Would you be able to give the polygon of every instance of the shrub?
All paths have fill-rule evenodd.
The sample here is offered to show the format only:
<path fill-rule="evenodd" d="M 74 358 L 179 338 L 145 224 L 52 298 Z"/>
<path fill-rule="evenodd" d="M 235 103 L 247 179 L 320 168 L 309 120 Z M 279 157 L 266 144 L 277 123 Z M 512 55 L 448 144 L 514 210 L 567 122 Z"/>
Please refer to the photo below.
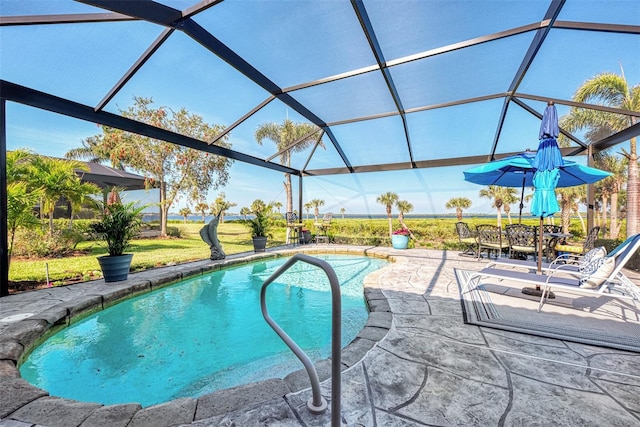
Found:
<path fill-rule="evenodd" d="M 182 231 L 179 227 L 167 226 L 167 236 L 177 238 L 181 238 L 182 236 Z"/>
<path fill-rule="evenodd" d="M 14 244 L 12 256 L 35 257 L 60 257 L 73 254 L 78 243 L 85 240 L 82 231 L 75 229 L 66 229 L 55 230 L 51 235 L 48 230 L 38 229 L 25 230 L 25 229 L 18 230 Z"/>

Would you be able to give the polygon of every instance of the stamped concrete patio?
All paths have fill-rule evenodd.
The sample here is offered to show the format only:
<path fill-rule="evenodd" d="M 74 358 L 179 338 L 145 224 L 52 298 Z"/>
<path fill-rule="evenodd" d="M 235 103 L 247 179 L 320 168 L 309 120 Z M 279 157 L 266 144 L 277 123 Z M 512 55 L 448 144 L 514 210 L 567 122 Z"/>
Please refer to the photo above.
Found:
<path fill-rule="evenodd" d="M 319 245 L 295 250 L 363 254 L 393 258 L 396 262 L 369 275 L 365 284 L 365 294 L 371 310 L 368 322 L 357 338 L 342 353 L 342 424 L 352 426 L 514 426 L 537 425 L 590 426 L 640 426 L 640 354 L 464 324 L 455 269 L 479 270 L 485 263 L 458 256 L 458 252 L 416 249 L 400 251 L 392 249 Z M 295 372 L 283 379 L 274 379 L 194 398 L 185 398 L 146 408 L 137 404 L 109 405 L 73 401 L 52 396 L 21 379 L 15 365 L 26 347 L 53 326 L 72 322 L 79 313 L 101 309 L 133 294 L 145 292 L 181 278 L 253 258 L 245 254 L 228 258 L 225 262 L 205 261 L 134 274 L 125 283 L 107 284 L 100 281 L 24 293 L 0 299 L 0 339 L 0 427 L 39 426 L 161 426 L 180 425 L 205 426 L 325 426 L 330 424 L 330 412 L 317 416 L 311 415 L 305 407 L 310 395 L 308 380 L 304 371 Z M 330 398 L 330 360 L 316 363 L 325 398 Z M 291 254 L 291 249 L 280 249 L 260 256 Z M 638 275 L 633 275 L 634 283 L 639 284 Z"/>

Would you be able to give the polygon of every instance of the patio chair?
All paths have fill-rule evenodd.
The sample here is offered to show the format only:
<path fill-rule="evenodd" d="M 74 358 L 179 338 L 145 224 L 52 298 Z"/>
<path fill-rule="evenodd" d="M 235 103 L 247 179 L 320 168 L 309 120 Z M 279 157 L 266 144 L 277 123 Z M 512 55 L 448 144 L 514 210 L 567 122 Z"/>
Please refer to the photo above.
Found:
<path fill-rule="evenodd" d="M 580 245 L 572 244 L 564 242 L 559 242 L 561 243 L 555 245 L 555 251 L 559 253 L 569 253 L 573 254 L 582 255 L 591 249 L 595 248 L 595 241 L 599 232 L 600 228 L 599 226 L 594 226 L 589 232 L 584 242 Z"/>
<path fill-rule="evenodd" d="M 328 213 L 323 216 L 322 221 L 315 221 L 314 225 L 318 231 L 316 235 L 316 243 L 322 242 L 329 243 L 328 230 L 330 227 L 332 219 L 332 213 Z"/>
<path fill-rule="evenodd" d="M 292 240 L 294 246 L 300 242 L 301 235 L 300 231 L 303 226 L 295 212 L 286 212 L 285 215 L 287 231 L 287 244 Z"/>
<path fill-rule="evenodd" d="M 541 225 L 543 229 L 543 233 L 558 233 L 562 232 L 562 226 L 556 225 L 546 224 Z M 539 232 L 540 225 L 535 225 L 534 227 L 537 233 L 538 232 Z"/>
<path fill-rule="evenodd" d="M 504 242 L 501 228 L 494 225 L 484 224 L 476 225 L 476 234 L 478 249 L 477 251 L 478 261 L 481 257 L 482 249 L 487 250 L 489 260 L 491 257 L 491 252 L 496 250 L 496 259 L 503 251 L 508 250 L 509 244 L 505 241 Z"/>
<path fill-rule="evenodd" d="M 628 239 L 606 256 L 592 261 L 580 271 L 576 271 L 568 265 L 559 265 L 555 268 L 548 271 L 548 275 L 541 275 L 519 271 L 513 269 L 509 270 L 492 267 L 488 267 L 471 274 L 463 288 L 462 293 L 468 292 L 481 285 L 484 279 L 493 278 L 501 281 L 506 279 L 510 283 L 519 282 L 524 284 L 543 287 L 538 309 L 538 313 L 552 289 L 598 297 L 603 295 L 615 298 L 640 300 L 640 288 L 624 275 L 621 270 L 640 247 L 640 234 L 636 234 Z"/>
<path fill-rule="evenodd" d="M 535 228 L 531 226 L 522 224 L 509 224 L 505 228 L 509 249 L 509 258 L 518 257 L 523 254 L 526 260 L 528 255 L 532 255 L 534 260 L 537 260 L 538 244 L 538 237 L 535 232 Z M 547 249 L 543 244 L 543 251 Z"/>
<path fill-rule="evenodd" d="M 459 254 L 462 256 L 470 256 L 477 257 L 477 241 L 474 233 L 470 229 L 467 223 L 463 222 L 456 222 L 456 231 L 459 237 L 459 241 L 463 248 L 463 252 Z"/>

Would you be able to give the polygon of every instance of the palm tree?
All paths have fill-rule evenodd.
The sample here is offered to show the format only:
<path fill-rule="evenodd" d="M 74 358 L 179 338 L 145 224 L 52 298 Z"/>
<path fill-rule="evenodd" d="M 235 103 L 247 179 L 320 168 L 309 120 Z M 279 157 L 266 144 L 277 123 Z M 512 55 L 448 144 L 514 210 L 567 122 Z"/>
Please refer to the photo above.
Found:
<path fill-rule="evenodd" d="M 204 224 L 206 221 L 206 211 L 209 210 L 209 205 L 205 202 L 200 202 L 194 206 L 194 210 L 197 212 L 201 213 Z"/>
<path fill-rule="evenodd" d="M 210 207 L 210 213 L 218 217 L 220 222 L 220 223 L 224 223 L 224 216 L 226 211 L 232 207 L 237 206 L 237 203 L 229 202 L 231 201 L 226 200 L 226 196 L 224 192 L 221 192 L 215 200 Z"/>
<path fill-rule="evenodd" d="M 390 239 L 393 231 L 392 222 L 392 208 L 397 201 L 399 200 L 399 196 L 395 193 L 391 192 L 387 192 L 377 197 L 376 201 L 381 204 L 385 206 L 388 219 L 389 233 Z"/>
<path fill-rule="evenodd" d="M 38 226 L 39 222 L 34 214 L 33 208 L 37 203 L 41 195 L 40 189 L 36 189 L 30 188 L 29 181 L 29 169 L 31 160 L 34 158 L 34 153 L 26 150 L 15 150 L 6 152 L 7 200 L 7 211 L 6 220 L 7 224 L 8 250 L 8 263 L 10 268 L 10 262 L 17 229 L 21 227 L 26 228 L 34 228 Z"/>
<path fill-rule="evenodd" d="M 250 212 L 262 212 L 266 210 L 267 208 L 267 204 L 266 206 L 265 202 L 260 199 L 257 199 L 252 202 L 250 209 Z"/>
<path fill-rule="evenodd" d="M 310 202 L 306 203 L 305 202 L 304 206 L 303 206 L 306 212 L 307 220 L 309 219 L 309 212 L 313 206 L 312 206 Z"/>
<path fill-rule="evenodd" d="M 616 156 L 605 154 L 598 159 L 598 166 L 612 173 L 613 174 L 603 180 L 603 185 L 606 189 L 610 202 L 610 215 L 609 238 L 616 239 L 620 230 L 620 225 L 618 222 L 618 198 L 619 194 L 622 190 L 624 183 L 626 179 L 625 174 L 627 167 L 626 162 Z"/>
<path fill-rule="evenodd" d="M 607 206 L 609 205 L 610 191 L 606 178 L 595 183 L 595 187 L 596 193 L 600 197 L 601 201 L 601 211 L 602 215 L 601 222 L 602 232 L 605 236 L 608 229 L 608 223 Z"/>
<path fill-rule="evenodd" d="M 248 219 L 247 218 L 247 214 L 248 216 L 251 212 L 250 208 L 246 207 L 242 207 L 240 210 L 239 214 L 243 216 L 244 220 Z"/>
<path fill-rule="evenodd" d="M 266 138 L 275 144 L 280 156 L 281 164 L 286 166 L 290 166 L 291 158 L 291 154 L 295 152 L 300 152 L 307 149 L 318 141 L 318 137 L 316 134 L 319 129 L 314 125 L 307 123 L 295 123 L 287 119 L 281 124 L 272 122 L 263 124 L 259 126 L 255 133 L 255 139 L 260 146 Z M 286 212 L 293 212 L 291 177 L 290 173 L 285 173 L 285 178 L 284 185 L 287 201 Z M 324 148 L 322 141 L 320 140 L 319 145 Z"/>
<path fill-rule="evenodd" d="M 458 221 L 462 221 L 463 215 L 463 209 L 468 209 L 472 203 L 470 199 L 463 197 L 457 197 L 449 200 L 445 205 L 446 209 L 456 209 L 456 213 Z"/>
<path fill-rule="evenodd" d="M 341 212 L 342 219 L 344 219 L 344 215 L 346 211 L 347 210 L 343 207 L 340 208 L 340 214 Z"/>
<path fill-rule="evenodd" d="M 79 179 L 69 181 L 68 186 L 63 192 L 62 195 L 70 204 L 70 211 L 68 228 L 72 230 L 73 222 L 73 216 L 76 211 L 80 210 L 84 204 L 89 204 L 97 207 L 98 204 L 91 196 L 98 194 L 101 192 L 100 188 L 93 183 L 83 182 Z"/>
<path fill-rule="evenodd" d="M 512 224 L 511 211 L 511 204 L 512 204 L 520 200 L 517 196 L 517 191 L 515 188 L 505 187 L 501 187 L 503 192 L 503 207 L 504 211 L 508 218 L 509 224 Z"/>
<path fill-rule="evenodd" d="M 502 221 L 501 210 L 504 203 L 504 197 L 505 193 L 504 191 L 504 187 L 490 185 L 488 188 L 481 189 L 479 192 L 480 197 L 489 199 L 493 199 L 492 207 L 496 208 L 497 216 L 497 223 L 498 227 L 502 227 Z"/>
<path fill-rule="evenodd" d="M 404 214 L 407 213 L 411 212 L 414 208 L 412 204 L 405 200 L 399 200 L 396 202 L 396 206 L 399 212 L 398 215 L 398 219 L 400 223 L 404 226 Z"/>
<path fill-rule="evenodd" d="M 319 199 L 314 199 L 309 202 L 310 206 L 314 208 L 315 221 L 316 220 L 317 222 L 319 215 L 319 207 L 324 205 L 326 201 Z"/>
<path fill-rule="evenodd" d="M 41 218 L 46 213 L 49 218 L 49 231 L 52 236 L 53 232 L 53 219 L 56 202 L 63 196 L 70 196 L 75 189 L 84 191 L 87 187 L 78 187 L 80 179 L 74 170 L 80 170 L 89 171 L 88 166 L 82 162 L 58 159 L 42 156 L 37 156 L 32 159 L 30 167 L 31 173 L 30 181 L 34 187 L 42 189 L 41 202 Z"/>
<path fill-rule="evenodd" d="M 585 103 L 592 102 L 602 105 L 633 111 L 640 111 L 640 84 L 631 87 L 626 80 L 623 69 L 620 75 L 608 72 L 599 74 L 585 81 L 577 90 L 573 97 L 574 101 Z M 572 108 L 570 113 L 563 122 L 563 127 L 570 131 L 574 131 L 588 127 L 587 140 L 603 134 L 605 135 L 623 130 L 637 123 L 638 117 L 576 108 Z M 640 182 L 636 141 L 636 137 L 632 137 L 630 141 L 629 153 L 623 150 L 623 154 L 628 161 L 627 180 L 627 238 L 640 232 Z"/>
<path fill-rule="evenodd" d="M 282 207 L 283 206 L 281 202 L 277 201 L 275 201 L 271 203 L 273 207 L 273 208 L 277 210 L 278 214 L 280 214 L 280 210 Z"/>
<path fill-rule="evenodd" d="M 27 229 L 36 228 L 40 223 L 34 213 L 33 207 L 36 205 L 40 196 L 40 191 L 34 191 L 29 188 L 26 182 L 18 181 L 20 182 L 9 182 L 7 185 L 7 217 L 8 257 L 8 261 L 10 262 L 17 229 L 21 227 Z"/>
<path fill-rule="evenodd" d="M 411 238 L 415 238 L 413 234 L 405 224 L 404 221 L 404 214 L 412 211 L 414 207 L 411 203 L 405 200 L 399 200 L 396 202 L 396 206 L 399 212 L 398 215 L 398 219 L 402 227 L 408 230 Z"/>
<path fill-rule="evenodd" d="M 188 216 L 192 213 L 189 207 L 184 207 L 179 210 L 179 215 L 183 216 L 184 222 L 185 223 L 187 223 L 188 219 Z"/>
<path fill-rule="evenodd" d="M 561 188 L 556 189 L 556 193 L 559 198 L 559 205 L 561 209 L 561 222 L 564 233 L 569 233 L 570 220 L 571 214 L 579 209 L 579 205 L 577 201 L 581 199 L 582 195 L 586 195 L 586 186 L 582 185 L 583 186 L 577 186 Z"/>

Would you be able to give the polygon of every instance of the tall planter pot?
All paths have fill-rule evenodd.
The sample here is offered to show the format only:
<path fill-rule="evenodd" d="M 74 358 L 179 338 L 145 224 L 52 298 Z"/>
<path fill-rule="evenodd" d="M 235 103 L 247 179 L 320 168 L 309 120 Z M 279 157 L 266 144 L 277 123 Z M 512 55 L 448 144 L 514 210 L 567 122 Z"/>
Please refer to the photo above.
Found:
<path fill-rule="evenodd" d="M 397 235 L 392 235 L 392 245 L 394 249 L 407 249 L 409 240 L 409 236 L 405 235 L 399 235 L 401 234 Z"/>
<path fill-rule="evenodd" d="M 255 252 L 265 252 L 266 249 L 267 237 L 253 237 L 253 241 L 254 249 Z"/>
<path fill-rule="evenodd" d="M 133 255 L 134 254 L 124 254 L 119 256 L 102 256 L 97 258 L 103 273 L 103 275 L 105 282 L 114 282 L 126 280 L 128 276 Z"/>

